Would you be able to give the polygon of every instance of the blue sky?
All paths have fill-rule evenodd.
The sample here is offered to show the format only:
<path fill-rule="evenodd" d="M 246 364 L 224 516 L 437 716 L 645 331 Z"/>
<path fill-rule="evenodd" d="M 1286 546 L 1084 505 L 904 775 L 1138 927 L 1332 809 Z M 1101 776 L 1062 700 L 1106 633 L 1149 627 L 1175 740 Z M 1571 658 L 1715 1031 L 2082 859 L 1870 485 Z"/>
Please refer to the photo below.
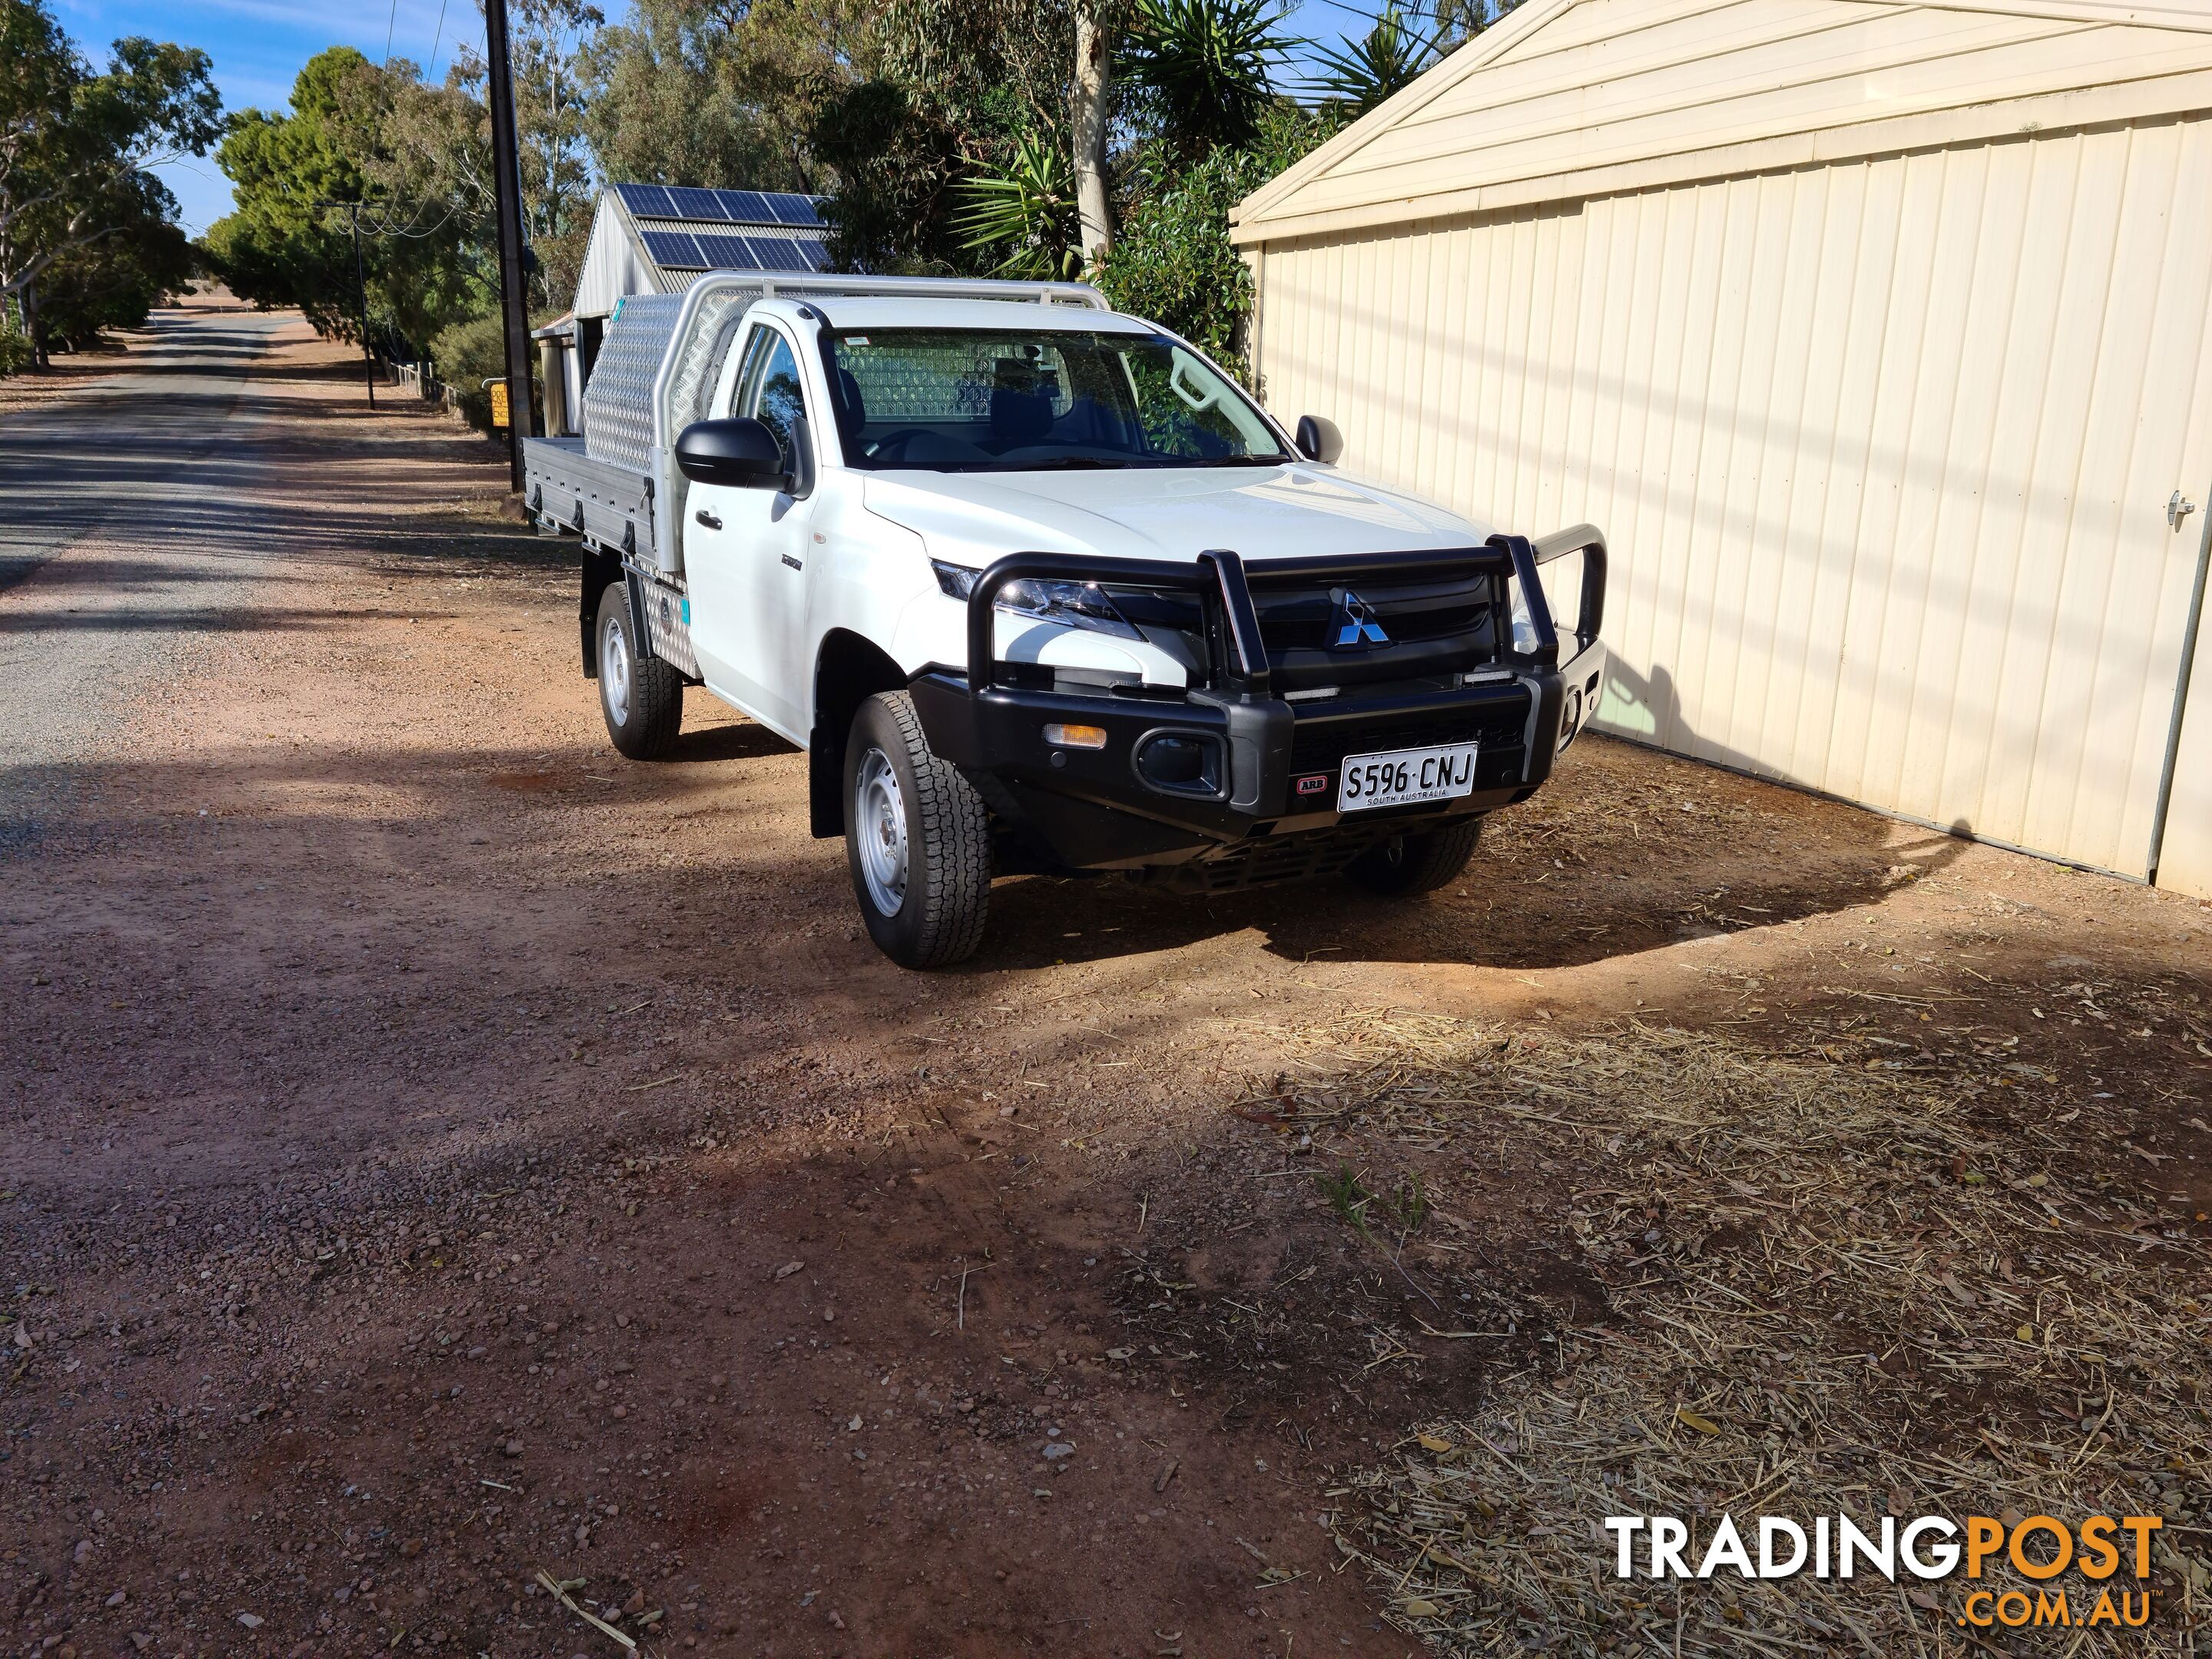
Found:
<path fill-rule="evenodd" d="M 227 108 L 284 108 L 296 70 L 312 55 L 331 45 L 349 44 L 380 60 L 389 52 L 444 70 L 459 33 L 480 42 L 483 25 L 477 0 L 362 0 L 356 5 L 290 4 L 274 0 L 51 0 L 58 19 L 89 58 L 103 64 L 112 40 L 137 33 L 201 47 L 210 53 Z M 229 188 L 211 159 L 189 161 L 162 169 L 162 176 L 180 201 L 185 225 L 196 234 L 229 209 Z M 1364 29 L 1361 13 L 1379 6 L 1379 0 L 1299 0 L 1287 21 L 1289 32 L 1310 38 L 1340 38 L 1348 28 Z M 628 9 L 623 0 L 602 0 L 603 9 L 617 17 Z"/>
<path fill-rule="evenodd" d="M 435 40 L 440 72 L 452 58 L 454 33 L 463 29 L 481 40 L 482 16 L 474 0 L 361 0 L 357 5 L 291 4 L 274 0 L 49 0 L 58 20 L 90 60 L 104 64 L 110 42 L 138 33 L 207 50 L 228 109 L 286 107 L 293 80 L 304 61 L 328 46 L 347 43 L 379 59 L 387 50 L 423 64 L 429 60 Z M 211 158 L 191 159 L 161 171 L 181 204 L 184 223 L 195 234 L 229 210 L 229 187 Z"/>

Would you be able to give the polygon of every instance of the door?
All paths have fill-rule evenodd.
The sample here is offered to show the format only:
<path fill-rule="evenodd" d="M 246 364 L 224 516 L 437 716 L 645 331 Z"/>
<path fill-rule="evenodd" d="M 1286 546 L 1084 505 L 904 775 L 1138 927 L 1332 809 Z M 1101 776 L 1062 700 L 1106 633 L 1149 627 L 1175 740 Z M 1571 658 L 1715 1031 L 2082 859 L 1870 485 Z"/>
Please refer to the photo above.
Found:
<path fill-rule="evenodd" d="M 793 344 L 779 328 L 757 322 L 745 343 L 729 415 L 753 416 L 769 427 L 783 451 L 785 489 L 750 489 L 693 483 L 687 501 L 686 572 L 691 592 L 693 643 L 709 687 L 793 741 L 805 742 L 805 583 L 817 464 L 804 387 Z"/>

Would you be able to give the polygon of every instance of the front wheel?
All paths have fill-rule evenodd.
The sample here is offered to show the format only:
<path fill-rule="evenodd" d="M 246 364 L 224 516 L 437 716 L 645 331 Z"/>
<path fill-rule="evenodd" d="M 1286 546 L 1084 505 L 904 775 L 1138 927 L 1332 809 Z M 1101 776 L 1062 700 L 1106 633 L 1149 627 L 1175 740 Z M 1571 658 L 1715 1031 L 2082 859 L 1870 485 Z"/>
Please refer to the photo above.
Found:
<path fill-rule="evenodd" d="M 615 748 L 626 757 L 637 760 L 659 759 L 672 747 L 681 731 L 684 678 L 667 662 L 657 657 L 641 657 L 636 647 L 626 582 L 610 583 L 602 592 L 596 623 L 598 679 L 604 720 Z"/>
<path fill-rule="evenodd" d="M 846 838 L 852 878 L 865 923 L 878 948 L 902 967 L 933 969 L 970 957 L 981 944 L 987 914 L 992 853 L 988 811 L 964 776 L 931 751 L 908 693 L 878 694 L 862 705 L 853 723 L 846 750 Z"/>
<path fill-rule="evenodd" d="M 1472 815 L 1431 830 L 1392 837 L 1366 852 L 1347 866 L 1346 875 L 1371 891 L 1390 896 L 1412 896 L 1436 890 L 1456 878 L 1468 863 L 1479 842 L 1482 818 Z"/>

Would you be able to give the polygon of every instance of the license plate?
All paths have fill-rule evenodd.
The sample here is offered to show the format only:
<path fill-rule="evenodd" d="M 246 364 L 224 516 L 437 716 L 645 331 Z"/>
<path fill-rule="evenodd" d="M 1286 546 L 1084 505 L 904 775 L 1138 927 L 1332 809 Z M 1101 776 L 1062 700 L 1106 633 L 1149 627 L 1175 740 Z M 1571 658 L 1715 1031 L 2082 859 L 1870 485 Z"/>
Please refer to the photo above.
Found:
<path fill-rule="evenodd" d="M 1342 764 L 1337 811 L 1346 812 L 1451 799 L 1472 793 L 1478 744 L 1467 743 L 1350 757 Z"/>

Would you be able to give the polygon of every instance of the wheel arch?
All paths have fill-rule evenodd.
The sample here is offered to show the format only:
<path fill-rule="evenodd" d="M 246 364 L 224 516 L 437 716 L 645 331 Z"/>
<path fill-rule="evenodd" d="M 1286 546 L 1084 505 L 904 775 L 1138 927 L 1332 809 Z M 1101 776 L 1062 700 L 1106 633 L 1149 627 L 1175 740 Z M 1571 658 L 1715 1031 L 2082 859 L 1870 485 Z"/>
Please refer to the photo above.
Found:
<path fill-rule="evenodd" d="M 808 744 L 811 830 L 815 838 L 841 837 L 846 830 L 842 763 L 847 736 L 861 704 L 878 693 L 905 690 L 911 678 L 878 646 L 853 630 L 835 628 L 825 634 L 818 647 L 813 672 L 813 720 Z"/>

